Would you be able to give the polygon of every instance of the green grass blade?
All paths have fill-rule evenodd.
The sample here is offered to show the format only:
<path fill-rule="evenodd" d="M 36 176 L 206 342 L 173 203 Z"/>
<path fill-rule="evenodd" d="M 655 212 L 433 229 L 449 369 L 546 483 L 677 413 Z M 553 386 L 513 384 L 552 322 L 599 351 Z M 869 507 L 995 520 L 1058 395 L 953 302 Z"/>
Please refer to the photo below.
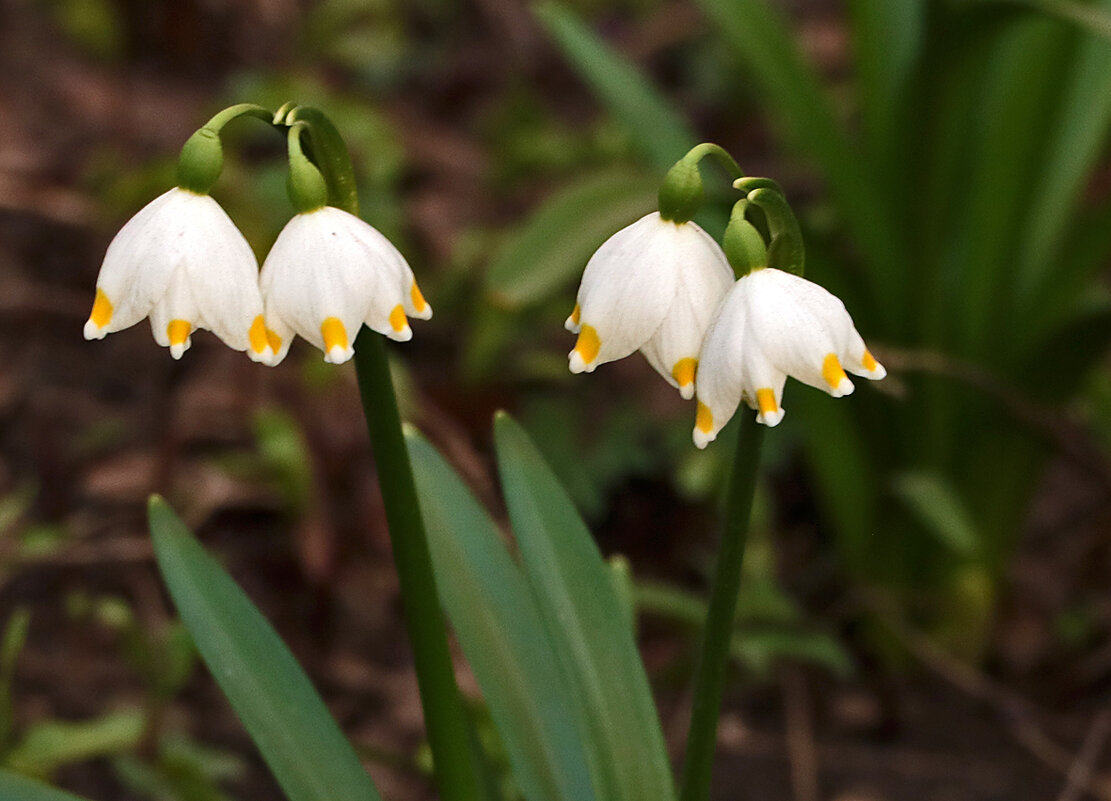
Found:
<path fill-rule="evenodd" d="M 638 151 L 655 167 L 661 170 L 669 168 L 698 142 L 696 135 L 681 117 L 630 63 L 614 52 L 571 11 L 557 2 L 541 2 L 533 7 L 534 13 L 570 62 L 598 96 L 603 104 L 624 127 Z"/>
<path fill-rule="evenodd" d="M 981 135 L 971 143 L 977 154 L 968 184 L 968 209 L 965 221 L 970 235 L 963 256 L 966 280 L 957 307 L 963 314 L 962 339 L 969 355 L 1006 354 L 1014 344 L 1009 340 L 1017 293 L 1014 266 L 1020 251 L 1019 237 L 1029 223 L 1030 202 L 1044 174 L 1042 156 L 1051 134 L 1051 124 L 1061 103 L 1060 87 L 1067 74 L 1069 57 L 1075 44 L 1076 31 L 1058 22 L 1033 17 L 1016 22 L 1002 39 L 985 77 L 984 96 L 978 127 Z"/>
<path fill-rule="evenodd" d="M 1075 24 L 1100 37 L 1111 39 L 1111 10 L 1099 7 L 1098 3 L 1079 2 L 1078 0 L 977 0 L 986 3 L 991 2 L 1025 6 Z"/>
<path fill-rule="evenodd" d="M 588 259 L 610 235 L 656 208 L 657 180 L 626 170 L 595 175 L 565 187 L 546 201 L 499 251 L 490 265 L 486 277 L 487 294 L 495 305 L 504 308 L 518 308 L 544 299 L 581 273 Z"/>
<path fill-rule="evenodd" d="M 0 798 L 4 801 L 85 801 L 80 797 L 28 778 L 16 773 L 0 769 Z"/>
<path fill-rule="evenodd" d="M 804 60 L 783 20 L 762 0 L 697 0 L 718 33 L 748 67 L 750 76 L 758 82 L 771 110 L 794 146 L 813 162 L 827 182 L 829 191 L 841 211 L 842 221 L 860 247 L 871 269 L 871 280 L 874 285 L 872 301 L 875 309 L 885 308 L 903 280 L 904 258 L 887 202 L 860 152 L 850 143 L 812 67 Z"/>
<path fill-rule="evenodd" d="M 870 151 L 881 159 L 886 171 L 899 169 L 895 156 L 903 145 L 901 137 L 908 98 L 908 87 L 924 44 L 926 7 L 924 0 L 901 0 L 897 3 L 886 0 L 851 0 L 850 7 L 856 70 L 864 128 Z"/>
<path fill-rule="evenodd" d="M 422 512 L 426 521 L 436 578 L 445 606 L 467 658 L 479 682 L 513 768 L 513 777 L 528 801 L 590 801 L 595 798 L 589 768 L 572 714 L 570 697 L 536 605 L 519 567 L 512 561 L 495 525 L 453 470 L 426 440 L 414 434 L 407 435 Z"/>
<path fill-rule="evenodd" d="M 380 797 L 351 747 L 303 671 L 272 627 L 225 571 L 202 547 L 161 497 L 153 497 L 149 507 L 149 520 L 157 561 L 169 591 L 204 660 L 290 801 L 377 801 Z"/>
<path fill-rule="evenodd" d="M 497 455 L 507 505 L 517 539 L 526 576 L 537 599 L 544 626 L 555 645 L 563 672 L 572 688 L 575 712 L 580 716 L 589 756 L 595 758 L 607 773 L 602 798 L 626 801 L 672 801 L 674 790 L 662 734 L 647 678 L 608 568 L 565 490 L 521 427 L 503 413 L 494 420 Z"/>
<path fill-rule="evenodd" d="M 1111 43 L 1088 35 L 1079 45 L 1067 78 L 1058 89 L 1061 96 L 1060 107 L 1052 118 L 1054 129 L 1041 156 L 1043 173 L 1031 202 L 1030 215 L 1018 266 L 1020 287 L 1026 301 L 1036 303 L 1047 283 L 1052 282 L 1057 271 L 1057 259 L 1070 218 L 1075 211 L 1080 193 L 1107 140 L 1111 119 Z M 1111 9 L 1111 1 L 1099 4 L 1105 14 Z"/>
<path fill-rule="evenodd" d="M 901 499 L 913 516 L 917 518 L 924 528 L 958 556 L 968 558 L 976 557 L 981 547 L 981 536 L 964 502 L 950 483 L 940 474 L 930 471 L 909 471 L 894 477 L 892 488 L 896 496 Z"/>

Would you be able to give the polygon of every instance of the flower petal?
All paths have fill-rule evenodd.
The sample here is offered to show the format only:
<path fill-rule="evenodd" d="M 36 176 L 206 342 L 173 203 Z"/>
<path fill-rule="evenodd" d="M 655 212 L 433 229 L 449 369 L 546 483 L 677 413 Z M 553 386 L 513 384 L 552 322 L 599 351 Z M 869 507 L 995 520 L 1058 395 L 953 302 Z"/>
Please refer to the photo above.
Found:
<path fill-rule="evenodd" d="M 659 328 L 641 349 L 651 365 L 673 386 L 677 387 L 685 400 L 694 396 L 698 356 L 707 330 L 721 302 L 734 283 L 732 271 L 723 253 L 715 245 L 696 251 L 702 258 L 693 258 L 682 265 L 681 277 L 677 284 L 674 299 Z"/>
<path fill-rule="evenodd" d="M 718 433 L 732 417 L 740 402 L 744 388 L 744 350 L 747 338 L 746 324 L 747 312 L 743 293 L 738 291 L 739 284 L 735 284 L 720 305 L 717 314 L 709 326 L 699 356 L 699 366 L 696 389 L 698 402 L 693 440 L 697 447 L 702 448 L 715 439 Z"/>
<path fill-rule="evenodd" d="M 745 289 L 753 341 L 767 360 L 779 370 L 810 386 L 823 390 L 836 397 L 851 393 L 853 386 L 841 368 L 837 354 L 843 352 L 843 344 L 853 330 L 851 320 L 841 301 L 818 285 L 788 273 L 773 269 L 761 269 L 740 280 Z"/>
<path fill-rule="evenodd" d="M 181 256 L 180 240 L 187 235 L 192 222 L 212 204 L 223 213 L 211 198 L 174 188 L 151 201 L 125 224 L 109 244 L 97 281 L 97 294 L 92 313 L 85 326 L 84 335 L 86 339 L 98 339 L 109 333 L 129 327 L 147 316 L 154 305 L 165 293 Z"/>
<path fill-rule="evenodd" d="M 600 364 L 627 356 L 642 346 L 659 327 L 674 299 L 678 275 L 690 237 L 683 229 L 690 227 L 663 221 L 656 212 L 646 216 L 610 237 L 591 258 L 586 266 L 578 294 L 580 340 L 569 355 L 571 372 L 591 372 Z"/>

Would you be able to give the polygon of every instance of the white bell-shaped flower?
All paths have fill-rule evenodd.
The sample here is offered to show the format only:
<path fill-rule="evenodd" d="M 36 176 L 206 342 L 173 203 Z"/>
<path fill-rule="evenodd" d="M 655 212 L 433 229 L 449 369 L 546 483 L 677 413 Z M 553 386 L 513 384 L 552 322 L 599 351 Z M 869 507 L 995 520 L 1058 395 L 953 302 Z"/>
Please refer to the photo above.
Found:
<path fill-rule="evenodd" d="M 260 279 L 268 330 L 274 339 L 275 361 L 280 361 L 288 351 L 293 334 L 297 334 L 324 352 L 325 361 L 339 364 L 353 356 L 352 343 L 362 324 L 397 341 L 407 341 L 413 336 L 407 318 L 429 319 L 433 311 L 422 295 L 404 257 L 381 233 L 359 218 L 341 209 L 326 206 L 295 215 L 285 226 L 263 264 Z"/>
<path fill-rule="evenodd" d="M 231 348 L 246 352 L 255 361 L 270 362 L 274 355 L 264 326 L 262 301 L 258 285 L 258 263 L 247 241 L 221 207 L 210 196 L 175 187 L 149 203 L 126 223 L 110 243 L 98 277 L 93 308 L 84 328 L 85 339 L 100 339 L 108 334 L 131 326 L 149 315 L 154 337 L 177 360 L 190 346 L 193 329 L 210 329 Z"/>
<path fill-rule="evenodd" d="M 772 268 L 754 270 L 734 284 L 709 328 L 701 350 L 697 392 L 698 402 L 693 439 L 698 448 L 705 447 L 731 418 L 742 400 L 757 412 L 757 421 L 775 427 L 785 415 L 780 401 L 787 376 L 841 398 L 855 389 L 845 373 L 881 380 L 887 373 L 866 348 L 843 303 L 823 287 L 792 274 Z"/>
<path fill-rule="evenodd" d="M 564 325 L 579 336 L 568 360 L 572 373 L 592 372 L 598 365 L 625 357 L 639 349 L 655 369 L 686 398 L 694 397 L 699 348 L 714 312 L 733 281 L 733 274 L 719 245 L 694 222 L 677 223 L 663 220 L 658 213 L 651 213 L 610 237 L 590 259 L 583 274 L 575 308 Z"/>

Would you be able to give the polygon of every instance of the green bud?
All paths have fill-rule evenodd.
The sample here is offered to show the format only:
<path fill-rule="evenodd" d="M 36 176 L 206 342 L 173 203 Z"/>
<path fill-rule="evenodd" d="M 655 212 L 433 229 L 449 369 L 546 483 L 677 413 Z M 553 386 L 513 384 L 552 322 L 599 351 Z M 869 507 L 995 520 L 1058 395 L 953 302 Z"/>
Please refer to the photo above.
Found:
<path fill-rule="evenodd" d="M 685 223 L 690 221 L 702 205 L 704 194 L 702 180 L 697 159 L 692 159 L 688 156 L 680 160 L 668 171 L 658 193 L 659 212 L 662 219 L 678 223 Z"/>
<path fill-rule="evenodd" d="M 325 179 L 319 170 L 306 159 L 298 164 L 291 162 L 288 178 L 287 187 L 290 199 L 298 213 L 311 212 L 326 206 L 328 194 Z"/>
<path fill-rule="evenodd" d="M 723 250 L 737 278 L 742 278 L 754 270 L 768 266 L 768 250 L 764 238 L 756 227 L 744 217 L 748 206 L 748 200 L 742 199 L 736 203 L 723 237 Z"/>
<path fill-rule="evenodd" d="M 200 194 L 208 194 L 220 175 L 223 162 L 222 146 L 219 135 L 215 130 L 206 127 L 198 130 L 190 137 L 182 148 L 177 167 L 177 183 L 179 187 Z"/>
<path fill-rule="evenodd" d="M 778 187 L 764 186 L 750 190 L 746 200 L 762 211 L 766 220 L 770 238 L 768 266 L 802 276 L 805 264 L 805 251 L 800 227 L 791 207 Z"/>
<path fill-rule="evenodd" d="M 304 122 L 297 122 L 289 129 L 288 136 L 289 172 L 287 186 L 291 202 L 299 214 L 314 211 L 327 205 L 328 197 L 328 190 L 326 181 L 320 170 L 304 155 L 300 139 L 302 132 L 309 130 Z"/>

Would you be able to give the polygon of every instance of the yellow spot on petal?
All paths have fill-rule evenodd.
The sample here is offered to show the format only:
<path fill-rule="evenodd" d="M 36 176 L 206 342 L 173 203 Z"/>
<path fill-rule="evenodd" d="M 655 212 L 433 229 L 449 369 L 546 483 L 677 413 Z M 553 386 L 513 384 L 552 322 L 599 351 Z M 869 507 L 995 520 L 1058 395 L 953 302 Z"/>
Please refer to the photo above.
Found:
<path fill-rule="evenodd" d="M 347 333 L 342 321 L 335 317 L 328 317 L 321 323 L 321 332 L 324 343 L 324 350 L 327 355 L 334 347 L 338 347 L 342 350 L 347 351 L 349 344 Z"/>
<path fill-rule="evenodd" d="M 878 365 L 877 362 L 871 353 L 866 349 L 861 361 L 863 368 L 868 371 L 871 372 L 876 370 Z"/>
<path fill-rule="evenodd" d="M 251 349 L 256 353 L 261 353 L 265 350 L 269 343 L 266 326 L 262 315 L 258 315 L 254 320 L 248 332 L 249 341 Z"/>
<path fill-rule="evenodd" d="M 757 406 L 761 414 L 766 417 L 773 416 L 777 413 L 778 407 L 773 390 L 769 388 L 761 388 L 756 391 Z"/>
<path fill-rule="evenodd" d="M 822 367 L 822 374 L 824 379 L 831 388 L 837 388 L 847 377 L 836 355 L 832 353 L 828 353 L 825 358 Z"/>
<path fill-rule="evenodd" d="M 581 309 L 580 304 L 576 303 L 570 316 L 570 318 L 573 324 L 578 325 L 581 319 Z"/>
<path fill-rule="evenodd" d="M 428 305 L 419 288 L 415 280 L 412 285 L 410 293 L 412 302 L 415 309 L 418 313 L 423 312 Z"/>
<path fill-rule="evenodd" d="M 110 322 L 114 309 L 113 305 L 109 300 L 103 290 L 98 288 L 96 292 L 94 303 L 89 319 L 93 323 L 99 328 L 102 328 Z"/>
<path fill-rule="evenodd" d="M 691 357 L 687 357 L 677 361 L 672 370 L 672 375 L 680 387 L 684 387 L 690 384 L 694 381 L 698 363 L 698 359 Z"/>
<path fill-rule="evenodd" d="M 279 352 L 283 341 L 281 337 L 271 329 L 267 328 L 265 331 L 265 335 L 268 343 L 275 354 Z"/>
<path fill-rule="evenodd" d="M 598 354 L 600 349 L 601 342 L 596 330 L 593 326 L 587 325 L 583 325 L 579 333 L 574 349 L 586 365 L 594 361 Z"/>
<path fill-rule="evenodd" d="M 713 416 L 711 410 L 703 403 L 700 400 L 697 404 L 696 419 L 696 428 L 704 433 L 709 433 L 713 427 Z"/>
<path fill-rule="evenodd" d="M 388 319 L 391 326 L 395 332 L 403 331 L 407 324 L 407 320 L 403 306 L 399 304 L 391 312 Z"/>
<path fill-rule="evenodd" d="M 167 335 L 170 341 L 171 346 L 184 344 L 189 337 L 193 326 L 188 321 L 181 319 L 173 319 L 167 326 Z"/>

